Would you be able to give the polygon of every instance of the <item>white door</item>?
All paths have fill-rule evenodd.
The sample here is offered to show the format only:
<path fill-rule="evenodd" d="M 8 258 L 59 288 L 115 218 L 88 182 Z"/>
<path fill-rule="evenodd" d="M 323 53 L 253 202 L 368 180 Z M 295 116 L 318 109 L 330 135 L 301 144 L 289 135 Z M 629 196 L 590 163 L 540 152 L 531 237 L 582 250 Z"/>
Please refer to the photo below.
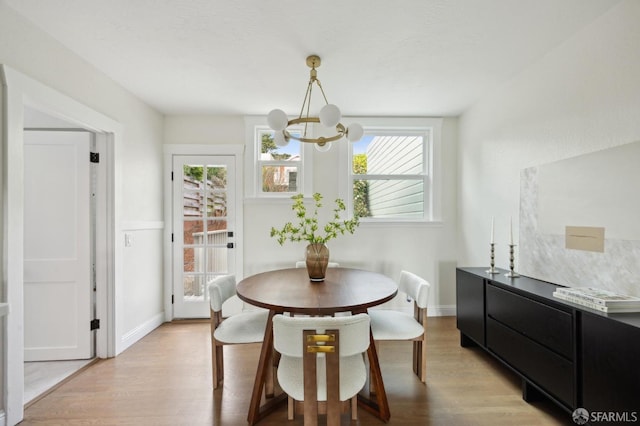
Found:
<path fill-rule="evenodd" d="M 91 278 L 90 195 L 90 175 L 89 154 L 91 134 L 86 132 L 60 131 L 25 131 L 24 162 L 24 332 L 25 361 L 76 359 L 92 358 L 92 343 L 90 325 L 92 284 Z"/>
<path fill-rule="evenodd" d="M 173 161 L 173 318 L 201 318 L 209 316 L 208 296 L 206 292 L 206 283 L 215 276 L 235 273 L 235 241 L 234 237 L 235 213 L 235 173 L 233 156 L 183 156 L 175 155 Z"/>

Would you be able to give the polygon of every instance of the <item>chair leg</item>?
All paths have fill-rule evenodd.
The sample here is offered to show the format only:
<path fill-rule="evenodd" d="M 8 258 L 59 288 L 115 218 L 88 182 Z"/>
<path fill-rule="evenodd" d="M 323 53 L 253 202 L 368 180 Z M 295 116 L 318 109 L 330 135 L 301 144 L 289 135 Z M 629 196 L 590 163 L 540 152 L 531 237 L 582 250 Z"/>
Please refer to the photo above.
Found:
<path fill-rule="evenodd" d="M 269 364 L 271 367 L 267 369 L 265 384 L 265 390 L 264 390 L 266 398 L 272 398 L 275 394 L 275 387 L 277 383 L 277 368 L 279 364 L 280 358 L 280 354 L 275 350 L 271 352 L 271 361 Z"/>
<path fill-rule="evenodd" d="M 308 413 L 306 408 L 307 402 L 305 402 L 305 404 L 304 423 L 303 421 L 304 426 L 318 426 L 318 416 L 317 409 L 312 413 Z"/>
<path fill-rule="evenodd" d="M 224 381 L 224 365 L 223 350 L 223 346 L 219 344 L 218 349 L 218 354 L 217 358 L 218 366 L 218 385 L 222 385 Z"/>
<path fill-rule="evenodd" d="M 216 343 L 214 341 L 212 352 L 212 359 L 213 381 L 213 388 L 216 389 L 222 384 L 224 377 L 223 354 L 223 346 L 214 344 Z"/>
<path fill-rule="evenodd" d="M 420 346 L 420 342 L 416 341 L 412 341 L 412 367 L 414 374 L 416 374 L 419 378 L 420 376 L 420 368 L 421 364 L 420 363 L 421 355 L 420 351 L 421 347 Z"/>
<path fill-rule="evenodd" d="M 211 383 L 213 383 L 213 388 L 216 389 L 218 388 L 218 373 L 216 369 L 217 364 L 216 363 L 216 344 L 215 339 L 214 341 L 212 337 L 211 342 Z"/>
<path fill-rule="evenodd" d="M 218 355 L 217 346 L 215 340 L 212 339 L 211 343 L 212 349 L 211 347 L 212 370 L 212 378 L 213 388 L 216 389 L 218 388 L 219 380 L 218 374 L 219 374 L 218 368 L 217 353 Z"/>
<path fill-rule="evenodd" d="M 355 421 L 358 419 L 358 413 L 357 409 L 358 405 L 358 396 L 356 393 L 351 399 L 351 419 Z"/>
<path fill-rule="evenodd" d="M 341 401 L 337 398 L 331 398 L 327 394 L 326 409 L 326 414 L 327 426 L 340 426 L 341 420 Z"/>
<path fill-rule="evenodd" d="M 295 416 L 295 403 L 292 397 L 288 395 L 287 402 L 288 405 L 287 410 L 287 419 L 289 420 L 293 420 Z"/>
<path fill-rule="evenodd" d="M 421 370 L 421 381 L 426 384 L 426 370 L 427 366 L 426 341 L 426 332 L 421 342 L 421 353 L 422 357 L 421 362 L 422 363 Z"/>
<path fill-rule="evenodd" d="M 413 342 L 413 371 L 423 383 L 426 383 L 426 338 L 424 335 L 421 340 Z"/>
<path fill-rule="evenodd" d="M 212 370 L 212 374 L 213 390 L 217 389 L 223 380 L 223 346 L 218 344 L 214 336 L 214 333 L 221 320 L 221 313 L 210 310 L 210 332 L 211 348 Z"/>

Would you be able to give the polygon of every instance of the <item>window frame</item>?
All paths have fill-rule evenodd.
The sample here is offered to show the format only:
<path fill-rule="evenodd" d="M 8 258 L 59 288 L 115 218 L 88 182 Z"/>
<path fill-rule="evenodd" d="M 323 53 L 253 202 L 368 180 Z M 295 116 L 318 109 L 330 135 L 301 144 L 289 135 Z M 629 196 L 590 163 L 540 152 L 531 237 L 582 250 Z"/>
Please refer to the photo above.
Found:
<path fill-rule="evenodd" d="M 366 217 L 361 218 L 361 224 L 367 225 L 382 224 L 427 224 L 439 222 L 441 215 L 441 172 L 440 168 L 441 160 L 441 135 L 442 118 L 388 118 L 358 117 L 352 119 L 363 125 L 365 135 L 371 135 L 382 136 L 387 135 L 414 136 L 418 135 L 424 137 L 423 160 L 423 173 L 402 175 L 382 175 L 376 174 L 366 175 L 369 180 L 400 180 L 404 179 L 413 180 L 422 180 L 424 195 L 424 208 L 422 218 L 413 218 L 391 217 L 382 218 Z M 353 174 L 353 148 L 351 144 L 344 143 L 340 145 L 340 160 L 341 180 L 339 192 L 341 198 L 345 200 L 348 216 L 352 216 L 354 212 L 353 193 L 353 182 L 363 175 Z"/>
<path fill-rule="evenodd" d="M 292 162 L 277 160 L 261 160 L 260 156 L 261 152 L 261 141 L 260 134 L 263 132 L 273 132 L 267 124 L 266 116 L 252 116 L 245 118 L 246 147 L 245 151 L 247 176 L 245 187 L 246 198 L 273 199 L 280 199 L 290 201 L 291 196 L 300 193 L 307 195 L 311 193 L 312 184 L 313 160 L 312 145 L 305 143 L 300 143 L 300 161 L 295 164 L 298 168 L 297 181 L 297 191 L 293 192 L 266 192 L 262 191 L 262 166 L 283 166 L 292 165 Z M 292 127 L 293 130 L 302 130 L 301 126 Z"/>

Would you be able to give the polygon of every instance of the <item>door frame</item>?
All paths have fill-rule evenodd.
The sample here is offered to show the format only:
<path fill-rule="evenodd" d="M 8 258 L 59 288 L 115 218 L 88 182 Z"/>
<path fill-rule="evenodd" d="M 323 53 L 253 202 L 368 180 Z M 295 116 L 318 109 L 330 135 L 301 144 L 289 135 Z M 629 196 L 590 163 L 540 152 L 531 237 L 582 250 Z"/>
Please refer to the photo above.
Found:
<path fill-rule="evenodd" d="M 96 258 L 96 313 L 101 322 L 101 328 L 96 331 L 96 356 L 103 358 L 116 356 L 116 333 L 118 329 L 116 295 L 118 291 L 115 283 L 121 283 L 120 274 L 123 256 L 122 249 L 115 242 L 116 231 L 120 228 L 121 191 L 121 173 L 117 156 L 121 152 L 123 128 L 121 124 L 59 92 L 5 65 L 0 65 L 1 90 L 0 95 L 0 120 L 2 147 L 0 160 L 3 170 L 0 180 L 5 189 L 2 212 L 2 250 L 4 297 L 10 308 L 10 313 L 5 318 L 4 341 L 5 353 L 2 367 L 4 376 L 3 390 L 6 424 L 15 424 L 21 421 L 24 415 L 24 343 L 23 326 L 24 304 L 23 282 L 24 242 L 23 238 L 24 186 L 24 148 L 23 144 L 24 106 L 29 107 L 96 133 L 96 145 L 106 166 L 100 168 L 99 177 L 104 184 L 97 199 L 97 214 L 96 251 L 105 255 Z"/>
<path fill-rule="evenodd" d="M 199 144 L 165 144 L 164 149 L 164 210 L 165 224 L 171 224 L 165 226 L 164 245 L 164 293 L 165 321 L 172 321 L 174 316 L 172 299 L 173 293 L 174 264 L 172 247 L 173 221 L 173 183 L 172 179 L 173 161 L 173 156 L 192 156 L 196 155 L 217 156 L 232 156 L 234 160 L 235 174 L 235 198 L 236 224 L 234 229 L 236 249 L 232 250 L 236 257 L 236 278 L 239 280 L 243 278 L 243 222 L 243 175 L 243 162 L 244 144 L 213 144 L 209 145 Z"/>

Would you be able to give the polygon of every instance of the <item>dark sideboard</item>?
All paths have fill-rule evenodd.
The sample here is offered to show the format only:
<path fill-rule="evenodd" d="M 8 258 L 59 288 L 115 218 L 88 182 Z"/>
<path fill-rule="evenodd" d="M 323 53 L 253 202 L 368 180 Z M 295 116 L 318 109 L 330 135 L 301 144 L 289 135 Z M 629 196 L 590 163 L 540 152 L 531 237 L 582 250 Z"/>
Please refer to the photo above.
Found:
<path fill-rule="evenodd" d="M 640 422 L 640 313 L 607 314 L 554 298 L 552 293 L 559 285 L 527 277 L 507 278 L 505 269 L 496 274 L 487 274 L 487 268 L 465 267 L 456 269 L 457 326 L 460 332 L 461 347 L 479 346 L 506 365 L 522 379 L 523 398 L 527 401 L 542 397 L 548 398 L 570 413 L 579 408 L 584 408 L 590 413 L 609 413 L 629 419 L 636 415 Z M 596 424 L 620 424 L 617 422 L 607 422 L 600 418 Z"/>

